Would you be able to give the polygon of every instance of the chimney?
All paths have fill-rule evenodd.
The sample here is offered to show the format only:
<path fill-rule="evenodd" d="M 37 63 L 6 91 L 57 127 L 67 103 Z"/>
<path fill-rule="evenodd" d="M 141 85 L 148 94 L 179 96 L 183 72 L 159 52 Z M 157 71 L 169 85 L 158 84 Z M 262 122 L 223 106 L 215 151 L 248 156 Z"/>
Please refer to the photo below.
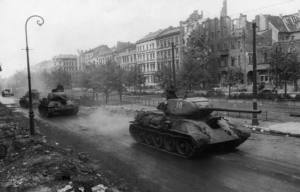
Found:
<path fill-rule="evenodd" d="M 282 19 L 282 14 L 279 14 L 279 18 Z"/>

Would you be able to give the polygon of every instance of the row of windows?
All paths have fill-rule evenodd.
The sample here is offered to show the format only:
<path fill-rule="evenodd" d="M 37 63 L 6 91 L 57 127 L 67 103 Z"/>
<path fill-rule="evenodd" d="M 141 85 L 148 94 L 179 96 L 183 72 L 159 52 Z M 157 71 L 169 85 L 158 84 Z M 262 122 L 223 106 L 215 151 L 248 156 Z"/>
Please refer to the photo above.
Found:
<path fill-rule="evenodd" d="M 165 50 L 161 51 L 157 51 L 157 55 L 158 59 L 165 59 L 172 58 L 172 51 L 170 50 Z M 175 57 L 179 57 L 179 50 L 177 47 L 175 50 Z"/>
<path fill-rule="evenodd" d="M 125 63 L 132 62 L 136 61 L 136 55 L 135 54 L 132 56 L 122 56 L 121 59 L 121 63 Z"/>
<path fill-rule="evenodd" d="M 157 41 L 157 46 L 158 48 L 169 47 L 172 45 L 173 42 L 175 45 L 179 43 L 179 36 L 175 36 L 177 37 L 173 37 L 166 39 Z"/>
<path fill-rule="evenodd" d="M 241 49 L 242 47 L 242 41 L 240 40 L 238 40 L 237 43 L 233 42 L 230 42 L 230 49 L 233 50 L 237 48 L 237 49 Z M 221 44 L 217 44 L 217 51 L 222 51 L 229 50 L 229 47 L 227 42 L 225 42 Z M 213 52 L 215 51 L 214 46 L 215 45 L 211 45 L 211 51 Z"/>
<path fill-rule="evenodd" d="M 154 43 L 150 43 L 152 44 L 147 45 L 149 44 L 145 45 L 143 45 L 137 46 L 138 53 L 139 52 L 146 50 L 150 50 L 154 49 Z"/>
<path fill-rule="evenodd" d="M 155 53 L 150 53 L 148 54 L 138 55 L 138 61 L 142 62 L 143 60 L 143 62 L 147 61 L 151 61 L 155 59 Z"/>

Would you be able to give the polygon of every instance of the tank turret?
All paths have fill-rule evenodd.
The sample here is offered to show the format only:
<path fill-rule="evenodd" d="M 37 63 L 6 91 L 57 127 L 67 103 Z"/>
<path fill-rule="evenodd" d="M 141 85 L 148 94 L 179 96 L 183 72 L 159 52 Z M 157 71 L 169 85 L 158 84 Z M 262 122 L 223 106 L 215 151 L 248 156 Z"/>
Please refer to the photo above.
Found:
<path fill-rule="evenodd" d="M 186 158 L 190 158 L 203 152 L 205 149 L 219 146 L 226 149 L 232 149 L 237 147 L 244 142 L 250 137 L 250 130 L 245 127 L 239 126 L 230 122 L 226 119 L 224 117 L 212 114 L 213 111 L 223 111 L 247 113 L 259 113 L 262 111 L 254 110 L 244 110 L 220 108 L 214 108 L 208 99 L 201 97 L 196 97 L 194 98 L 188 98 L 170 99 L 166 102 L 158 104 L 158 111 L 151 111 L 141 112 L 136 116 L 135 120 L 131 122 L 129 130 L 131 135 L 136 141 L 145 145 L 153 147 L 171 154 Z"/>
<path fill-rule="evenodd" d="M 214 111 L 225 111 L 232 112 L 253 113 L 259 113 L 262 111 L 254 110 L 243 110 L 239 109 L 219 108 L 215 108 L 207 98 L 199 97 L 201 98 L 195 97 L 197 98 L 191 98 L 181 99 L 183 98 L 175 99 L 169 99 L 165 105 L 162 109 L 167 115 L 171 115 L 189 117 L 197 117 L 206 116 L 210 114 Z"/>
<path fill-rule="evenodd" d="M 78 103 L 73 101 L 69 100 L 64 90 L 63 86 L 59 85 L 58 85 L 56 89 L 53 89 L 51 93 L 48 94 L 47 98 L 43 98 L 40 102 L 38 109 L 40 114 L 46 117 L 49 117 L 55 115 L 75 115 L 79 112 L 79 107 Z"/>

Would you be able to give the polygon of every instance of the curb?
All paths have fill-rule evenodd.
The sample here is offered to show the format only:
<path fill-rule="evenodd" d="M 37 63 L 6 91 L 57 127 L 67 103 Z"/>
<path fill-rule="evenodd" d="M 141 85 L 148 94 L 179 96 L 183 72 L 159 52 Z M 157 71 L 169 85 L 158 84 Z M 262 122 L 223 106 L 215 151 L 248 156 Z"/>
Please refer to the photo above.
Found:
<path fill-rule="evenodd" d="M 292 133 L 285 132 L 274 130 L 272 130 L 268 128 L 256 126 L 246 125 L 244 125 L 245 127 L 250 129 L 256 132 L 264 133 L 268 133 L 276 135 L 281 135 L 285 136 L 296 137 L 300 138 L 300 134 Z"/>

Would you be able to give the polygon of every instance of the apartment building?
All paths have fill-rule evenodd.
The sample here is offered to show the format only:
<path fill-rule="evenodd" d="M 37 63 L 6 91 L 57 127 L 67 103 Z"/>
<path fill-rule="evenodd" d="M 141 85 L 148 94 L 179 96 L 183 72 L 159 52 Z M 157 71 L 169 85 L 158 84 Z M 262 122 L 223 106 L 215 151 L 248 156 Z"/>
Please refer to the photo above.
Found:
<path fill-rule="evenodd" d="M 160 33 L 164 31 L 165 30 L 160 29 L 160 30 L 153 32 L 151 32 L 147 35 L 141 39 L 136 42 L 136 43 L 137 65 L 140 66 L 146 78 L 146 86 L 156 86 L 156 84 L 154 81 L 154 74 L 157 69 L 157 64 L 156 57 L 157 59 L 156 50 L 157 46 L 156 39 L 155 39 Z"/>
<path fill-rule="evenodd" d="M 72 54 L 67 55 L 63 55 L 59 54 L 61 55 L 55 56 L 52 58 L 54 65 L 54 67 L 60 68 L 67 72 L 68 73 L 72 76 L 74 76 L 76 75 L 78 71 L 77 62 L 77 56 L 75 55 L 70 55 Z"/>
<path fill-rule="evenodd" d="M 156 45 L 157 65 L 157 70 L 162 70 L 164 66 L 168 66 L 171 67 L 172 65 L 172 43 L 174 43 L 174 51 L 175 67 L 178 71 L 179 67 L 179 61 L 180 53 L 179 55 L 180 43 L 179 44 L 180 36 L 180 27 L 169 27 L 162 32 L 157 35 L 155 39 L 156 41 Z"/>

